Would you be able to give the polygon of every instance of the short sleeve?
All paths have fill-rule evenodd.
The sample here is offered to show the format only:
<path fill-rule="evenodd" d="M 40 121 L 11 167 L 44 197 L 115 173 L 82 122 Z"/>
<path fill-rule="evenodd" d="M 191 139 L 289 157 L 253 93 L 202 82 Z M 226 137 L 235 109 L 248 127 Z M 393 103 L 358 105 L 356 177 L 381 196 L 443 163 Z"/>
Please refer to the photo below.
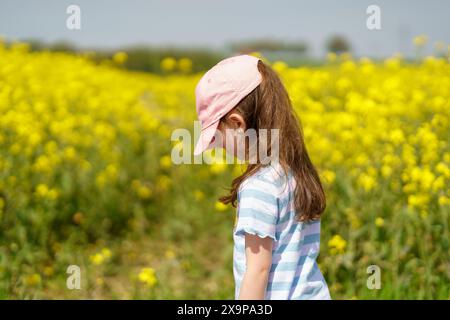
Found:
<path fill-rule="evenodd" d="M 275 240 L 278 240 L 276 234 L 276 226 L 278 221 L 279 211 L 279 199 L 277 196 L 276 188 L 269 181 L 261 180 L 263 179 L 252 178 L 252 180 L 242 186 L 238 193 L 237 222 L 234 233 L 236 235 L 244 235 L 246 232 L 263 238 L 268 236 Z"/>

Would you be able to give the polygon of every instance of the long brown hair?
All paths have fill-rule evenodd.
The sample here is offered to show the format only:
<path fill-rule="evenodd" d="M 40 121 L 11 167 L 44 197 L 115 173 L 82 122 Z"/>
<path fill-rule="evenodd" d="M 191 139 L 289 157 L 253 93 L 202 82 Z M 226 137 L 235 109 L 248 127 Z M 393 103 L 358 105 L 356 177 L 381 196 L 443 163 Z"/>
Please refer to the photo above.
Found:
<path fill-rule="evenodd" d="M 248 129 L 255 129 L 257 134 L 259 129 L 279 129 L 279 152 L 278 159 L 285 172 L 290 168 L 296 181 L 295 196 L 295 204 L 296 216 L 299 221 L 307 221 L 319 219 L 326 206 L 326 197 L 318 174 L 309 157 L 304 141 L 301 123 L 293 108 L 288 94 L 281 80 L 272 68 L 259 60 L 258 69 L 262 76 L 262 83 L 245 97 L 228 113 L 221 119 L 221 123 L 227 123 L 230 112 L 238 112 L 243 118 Z M 265 165 L 258 161 L 254 163 L 249 163 L 244 173 L 233 180 L 229 194 L 218 199 L 225 204 L 231 203 L 236 208 L 237 196 L 239 187 L 244 180 L 255 173 Z"/>

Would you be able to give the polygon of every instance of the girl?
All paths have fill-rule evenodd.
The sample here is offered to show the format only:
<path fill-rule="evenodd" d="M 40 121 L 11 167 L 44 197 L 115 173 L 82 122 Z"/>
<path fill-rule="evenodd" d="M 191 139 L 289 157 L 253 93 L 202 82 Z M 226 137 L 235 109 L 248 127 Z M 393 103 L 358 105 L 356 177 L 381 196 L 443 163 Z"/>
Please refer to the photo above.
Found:
<path fill-rule="evenodd" d="M 194 151 L 194 156 L 212 147 L 222 147 L 229 153 L 245 160 L 249 157 L 249 146 L 244 135 L 247 130 L 254 129 L 258 140 L 260 129 L 278 129 L 278 141 L 272 139 L 266 149 L 270 152 L 275 143 L 279 141 L 277 157 L 272 157 L 270 162 L 263 164 L 259 155 L 254 163 L 248 164 L 245 172 L 233 180 L 229 195 L 220 198 L 221 202 L 237 207 L 236 221 L 233 234 L 234 243 L 233 266 L 236 299 L 330 299 L 328 288 L 316 262 L 319 251 L 320 235 L 320 217 L 326 206 L 325 195 L 318 174 L 310 159 L 304 143 L 300 124 L 294 112 L 287 92 L 277 74 L 259 59 L 249 55 L 239 55 L 222 60 L 202 77 L 195 89 L 197 113 L 202 126 L 201 134 Z M 238 149 L 245 150 L 239 155 Z"/>

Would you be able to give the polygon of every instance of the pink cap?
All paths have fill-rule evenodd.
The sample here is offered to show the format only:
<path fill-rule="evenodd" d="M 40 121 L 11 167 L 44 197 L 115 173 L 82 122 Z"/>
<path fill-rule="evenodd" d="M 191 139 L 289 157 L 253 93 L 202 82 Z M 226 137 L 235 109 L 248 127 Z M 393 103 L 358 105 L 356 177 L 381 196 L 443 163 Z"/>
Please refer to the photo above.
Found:
<path fill-rule="evenodd" d="M 204 151 L 211 148 L 213 144 L 211 142 L 214 136 L 220 120 L 223 116 L 231 110 L 247 95 L 261 83 L 262 77 L 258 69 L 257 64 L 260 59 L 256 57 L 248 55 L 238 55 L 222 60 L 205 73 L 197 85 L 195 90 L 196 102 L 196 109 L 198 117 L 201 122 L 201 133 L 194 150 L 194 155 L 198 155 Z"/>

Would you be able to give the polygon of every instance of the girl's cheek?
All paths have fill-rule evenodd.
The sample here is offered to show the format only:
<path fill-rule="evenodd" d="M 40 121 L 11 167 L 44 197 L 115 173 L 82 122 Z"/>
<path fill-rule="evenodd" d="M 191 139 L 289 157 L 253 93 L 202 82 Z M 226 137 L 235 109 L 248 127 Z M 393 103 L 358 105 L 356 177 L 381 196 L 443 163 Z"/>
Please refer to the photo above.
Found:
<path fill-rule="evenodd" d="M 233 131 L 229 131 L 232 132 L 226 136 L 226 145 L 227 145 L 226 149 L 228 153 L 236 157 L 241 160 L 245 159 L 245 140 L 242 135 L 238 135 L 236 136 Z"/>
<path fill-rule="evenodd" d="M 234 138 L 235 144 L 235 155 L 238 159 L 243 160 L 245 160 L 245 150 L 246 148 L 245 143 L 245 139 L 241 136 L 239 136 Z"/>
<path fill-rule="evenodd" d="M 234 156 L 236 152 L 236 148 L 233 142 L 235 142 L 234 136 L 231 134 L 229 133 L 231 132 L 229 129 L 229 132 L 225 132 L 223 135 L 223 146 L 227 153 L 232 155 Z"/>

